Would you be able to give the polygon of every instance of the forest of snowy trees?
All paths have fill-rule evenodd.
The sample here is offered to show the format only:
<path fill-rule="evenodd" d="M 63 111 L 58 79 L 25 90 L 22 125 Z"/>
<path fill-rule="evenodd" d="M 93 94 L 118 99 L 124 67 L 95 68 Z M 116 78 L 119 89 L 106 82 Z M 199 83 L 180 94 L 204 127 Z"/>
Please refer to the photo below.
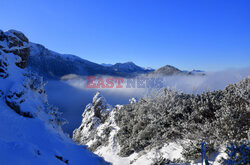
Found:
<path fill-rule="evenodd" d="M 222 147 L 228 145 L 231 141 L 238 145 L 245 142 L 249 148 L 249 143 L 247 144 L 249 130 L 250 106 L 249 108 L 250 92 L 250 78 L 246 78 L 246 79 L 237 84 L 227 86 L 224 90 L 220 90 L 211 92 L 207 92 L 200 95 L 192 95 L 176 92 L 172 90 L 166 89 L 157 92 L 151 97 L 146 97 L 135 103 L 123 106 L 115 116 L 115 120 L 119 127 L 121 128 L 117 135 L 120 146 L 121 144 L 120 156 L 128 156 L 135 152 L 154 147 L 161 147 L 162 145 L 173 141 L 184 140 L 188 141 L 188 144 L 183 145 L 184 149 L 182 153 L 187 160 L 193 160 L 201 157 L 201 145 L 202 141 L 207 142 L 207 155 L 211 154 L 217 151 Z"/>
<path fill-rule="evenodd" d="M 130 164 L 139 164 L 135 162 L 143 159 L 149 164 L 159 165 L 173 163 L 184 164 L 196 161 L 196 163 L 201 162 L 202 154 L 202 150 L 201 143 L 206 144 L 206 155 L 204 159 L 209 158 L 210 163 L 216 161 L 216 165 L 225 162 L 235 162 L 239 164 L 245 164 L 250 162 L 249 126 L 250 110 L 249 102 L 250 98 L 250 79 L 249 77 L 236 84 L 230 84 L 225 89 L 211 92 L 205 92 L 201 94 L 195 95 L 186 94 L 169 89 L 163 89 L 151 92 L 150 95 L 144 97 L 137 101 L 134 98 L 129 105 L 116 106 L 112 111 L 99 91 L 93 98 L 93 102 L 88 105 L 82 115 L 82 123 L 80 127 L 74 131 L 73 138 L 77 143 L 88 145 L 90 150 L 102 156 L 107 159 L 116 155 L 118 160 L 129 159 Z M 167 150 L 174 155 L 171 158 L 165 154 Z M 146 161 L 151 160 L 151 163 Z M 223 154 L 223 156 L 218 155 Z"/>

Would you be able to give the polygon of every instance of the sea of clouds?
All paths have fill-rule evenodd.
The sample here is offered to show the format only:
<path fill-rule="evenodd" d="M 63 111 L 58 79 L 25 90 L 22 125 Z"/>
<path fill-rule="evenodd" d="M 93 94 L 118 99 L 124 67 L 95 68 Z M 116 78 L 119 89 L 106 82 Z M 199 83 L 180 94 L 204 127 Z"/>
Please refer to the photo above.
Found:
<path fill-rule="evenodd" d="M 65 117 L 69 123 L 63 127 L 64 131 L 71 135 L 74 129 L 80 125 L 81 121 L 81 116 L 87 104 L 92 102 L 93 95 L 99 90 L 104 96 L 109 104 L 113 105 L 120 104 L 128 104 L 130 98 L 138 98 L 143 97 L 150 94 L 151 89 L 147 88 L 126 88 L 125 84 L 123 88 L 104 88 L 106 89 L 98 88 L 86 88 L 87 84 L 86 77 L 79 77 L 73 76 L 73 78 L 66 79 L 59 81 L 49 81 L 46 87 L 47 94 L 49 99 L 49 102 L 54 105 L 59 107 L 59 110 L 63 112 Z M 198 94 L 203 92 L 216 90 L 223 89 L 229 84 L 237 83 L 250 75 L 250 68 L 244 68 L 242 69 L 229 69 L 221 71 L 215 72 L 206 72 L 205 76 L 198 75 L 196 76 L 190 76 L 180 75 L 160 77 L 163 81 L 163 87 L 174 89 L 180 92 Z M 104 80 L 107 77 L 103 77 Z"/>

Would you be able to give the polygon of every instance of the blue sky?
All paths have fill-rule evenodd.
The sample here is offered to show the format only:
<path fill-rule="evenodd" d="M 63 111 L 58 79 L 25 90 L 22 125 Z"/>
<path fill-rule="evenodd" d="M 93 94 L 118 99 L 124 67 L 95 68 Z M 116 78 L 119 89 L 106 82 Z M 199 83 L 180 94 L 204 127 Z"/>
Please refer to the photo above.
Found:
<path fill-rule="evenodd" d="M 139 65 L 157 68 L 169 64 L 184 70 L 199 69 L 211 71 L 220 70 L 228 68 L 250 67 L 250 0 L 39 0 L 0 0 L 0 29 L 5 31 L 9 29 L 16 29 L 25 33 L 32 42 L 40 43 L 52 50 L 62 53 L 67 53 L 76 55 L 88 60 L 99 63 L 111 63 L 132 61 Z"/>

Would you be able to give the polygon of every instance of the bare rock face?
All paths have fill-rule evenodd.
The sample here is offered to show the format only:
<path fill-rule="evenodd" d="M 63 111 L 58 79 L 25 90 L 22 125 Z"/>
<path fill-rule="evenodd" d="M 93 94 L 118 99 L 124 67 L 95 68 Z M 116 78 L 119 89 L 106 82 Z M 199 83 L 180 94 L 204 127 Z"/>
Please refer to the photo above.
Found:
<path fill-rule="evenodd" d="M 15 64 L 20 68 L 24 68 L 26 67 L 28 58 L 30 54 L 29 41 L 27 37 L 22 33 L 18 31 L 14 30 L 10 30 L 6 32 L 3 32 L 4 31 L 0 30 L 0 55 L 4 53 L 12 53 L 21 57 L 21 60 Z M 0 68 L 4 67 L 3 66 L 3 62 L 1 60 L 0 62 Z M 0 69 L 0 73 L 3 73 L 3 70 Z"/>
<path fill-rule="evenodd" d="M 18 37 L 21 41 L 28 43 L 29 43 L 29 41 L 27 37 L 21 32 L 14 30 L 9 30 L 8 32 L 12 33 L 13 34 Z"/>
<path fill-rule="evenodd" d="M 8 64 L 7 59 L 3 58 L 0 58 L 0 77 L 4 78 L 8 77 L 7 68 Z M 0 51 L 0 55 L 1 57 L 1 53 Z"/>

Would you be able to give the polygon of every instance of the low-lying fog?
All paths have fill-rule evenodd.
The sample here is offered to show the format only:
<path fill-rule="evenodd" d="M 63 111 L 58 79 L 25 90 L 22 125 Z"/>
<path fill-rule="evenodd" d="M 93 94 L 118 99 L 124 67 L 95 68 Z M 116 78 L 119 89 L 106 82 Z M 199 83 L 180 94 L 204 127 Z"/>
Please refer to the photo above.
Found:
<path fill-rule="evenodd" d="M 144 96 L 149 93 L 147 88 L 126 88 L 126 84 L 122 89 L 113 88 L 111 89 L 86 89 L 86 79 L 83 78 L 79 79 L 70 79 L 62 81 L 49 81 L 46 87 L 49 103 L 59 107 L 59 110 L 63 112 L 64 118 L 70 123 L 63 126 L 64 131 L 71 136 L 74 129 L 78 127 L 81 123 L 81 116 L 84 110 L 86 105 L 92 101 L 93 96 L 95 92 L 99 90 L 104 96 L 109 104 L 113 105 L 120 104 L 128 104 L 130 98 L 134 97 L 139 98 Z M 224 89 L 228 84 L 236 83 L 250 75 L 250 68 L 243 69 L 230 69 L 223 71 L 206 73 L 206 76 L 168 76 L 163 78 L 163 86 L 173 88 L 179 91 L 187 93 L 201 93 L 207 91 L 211 91 L 220 89 Z"/>

